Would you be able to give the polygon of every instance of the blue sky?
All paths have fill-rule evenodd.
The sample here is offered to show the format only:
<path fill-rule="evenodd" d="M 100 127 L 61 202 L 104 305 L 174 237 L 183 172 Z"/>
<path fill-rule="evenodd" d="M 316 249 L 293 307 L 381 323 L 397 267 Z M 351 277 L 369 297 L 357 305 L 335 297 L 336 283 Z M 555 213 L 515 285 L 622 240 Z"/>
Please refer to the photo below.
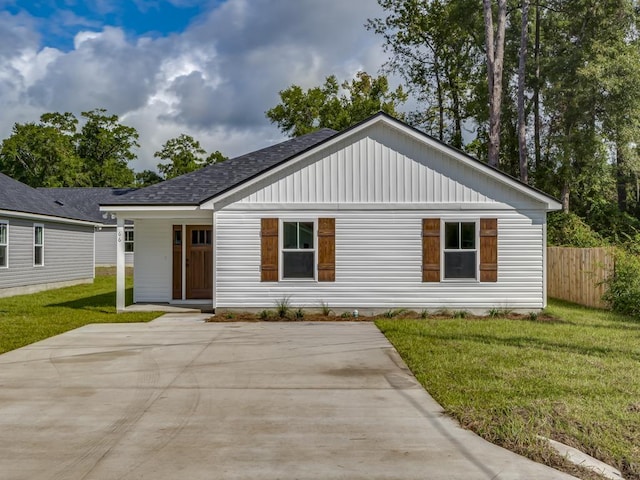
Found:
<path fill-rule="evenodd" d="M 38 31 L 42 37 L 42 45 L 56 48 L 66 51 L 73 49 L 75 36 L 78 32 L 86 30 L 99 30 L 105 25 L 122 27 L 129 37 L 143 36 L 158 37 L 184 31 L 192 21 L 209 8 L 217 6 L 215 2 L 146 0 L 130 1 L 92 1 L 70 0 L 65 1 L 43 0 L 30 1 L 18 0 L 7 5 L 6 10 L 13 15 L 23 13 L 32 17 L 36 22 Z"/>
<path fill-rule="evenodd" d="M 284 136 L 265 117 L 264 112 L 279 102 L 278 92 L 294 84 L 307 88 L 321 84 L 327 76 L 334 74 L 341 80 L 355 77 L 359 70 L 377 74 L 387 58 L 382 48 L 382 40 L 363 27 L 368 18 L 384 14 L 375 0 L 135 0 L 130 2 L 107 0 L 84 1 L 80 0 L 0 0 L 0 107 L 0 139 L 8 138 L 15 123 L 34 122 L 45 112 L 71 112 L 78 116 L 82 111 L 104 108 L 138 130 L 141 146 L 132 165 L 137 170 L 155 168 L 157 161 L 153 156 L 167 140 L 185 133 L 197 139 L 207 151 L 219 150 L 227 156 L 235 156 L 280 141 Z"/>

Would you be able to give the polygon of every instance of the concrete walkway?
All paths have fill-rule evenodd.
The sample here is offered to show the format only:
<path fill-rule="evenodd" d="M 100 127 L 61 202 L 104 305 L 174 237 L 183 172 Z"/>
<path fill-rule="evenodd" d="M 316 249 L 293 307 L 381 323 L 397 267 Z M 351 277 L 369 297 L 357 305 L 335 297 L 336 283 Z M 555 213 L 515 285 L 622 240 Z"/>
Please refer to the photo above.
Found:
<path fill-rule="evenodd" d="M 488 443 L 455 425 L 413 378 L 386 339 L 372 323 L 202 323 L 206 315 L 166 315 L 149 324 L 112 324 L 90 325 L 0 356 L 0 477 L 4 479 L 334 479 L 566 479 L 573 478 Z"/>

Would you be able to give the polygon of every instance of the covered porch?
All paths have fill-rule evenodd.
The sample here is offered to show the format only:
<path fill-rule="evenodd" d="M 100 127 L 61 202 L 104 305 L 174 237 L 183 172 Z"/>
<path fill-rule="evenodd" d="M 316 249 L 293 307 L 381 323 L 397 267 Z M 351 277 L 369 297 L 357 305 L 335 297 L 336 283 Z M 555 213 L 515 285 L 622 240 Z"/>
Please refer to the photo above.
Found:
<path fill-rule="evenodd" d="M 131 208 L 110 206 L 102 208 L 116 216 L 116 306 L 117 312 L 134 311 L 149 309 L 171 312 L 212 311 L 215 307 L 215 255 L 214 210 L 195 207 L 162 207 Z M 133 305 L 125 306 L 125 272 L 126 268 L 125 245 L 125 221 L 135 222 L 136 230 Z"/>

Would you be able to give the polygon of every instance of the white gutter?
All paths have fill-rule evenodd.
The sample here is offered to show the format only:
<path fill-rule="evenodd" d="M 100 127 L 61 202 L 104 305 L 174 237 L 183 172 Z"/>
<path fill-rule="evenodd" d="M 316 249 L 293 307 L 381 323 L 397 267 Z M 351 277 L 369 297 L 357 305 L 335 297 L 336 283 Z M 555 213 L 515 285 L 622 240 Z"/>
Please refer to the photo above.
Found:
<path fill-rule="evenodd" d="M 0 216 L 16 217 L 36 220 L 52 222 L 75 224 L 91 226 L 95 227 L 101 225 L 99 222 L 87 221 L 71 219 L 66 217 L 60 217 L 51 215 L 37 214 L 21 212 L 13 210 L 0 210 Z"/>

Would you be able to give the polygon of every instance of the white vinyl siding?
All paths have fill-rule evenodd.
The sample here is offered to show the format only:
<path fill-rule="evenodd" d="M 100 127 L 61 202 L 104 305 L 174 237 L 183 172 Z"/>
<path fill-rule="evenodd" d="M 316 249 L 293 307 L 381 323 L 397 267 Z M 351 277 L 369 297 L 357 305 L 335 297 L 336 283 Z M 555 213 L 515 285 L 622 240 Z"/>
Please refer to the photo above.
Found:
<path fill-rule="evenodd" d="M 44 284 L 52 284 L 58 282 L 67 282 L 86 279 L 92 279 L 94 275 L 93 252 L 93 226 L 76 225 L 53 222 L 43 222 L 45 236 L 43 250 L 44 266 L 34 267 L 34 225 L 32 221 L 20 218 L 11 218 L 9 222 L 11 227 L 8 232 L 9 252 L 9 269 L 0 269 L 0 296 L 2 288 L 13 288 Z"/>
<path fill-rule="evenodd" d="M 167 220 L 136 220 L 135 224 L 136 240 L 144 248 L 139 248 L 135 255 L 134 282 L 134 302 L 171 302 L 172 292 L 172 225 L 182 222 Z"/>
<path fill-rule="evenodd" d="M 464 212 L 470 216 L 480 218 L 498 218 L 498 283 L 480 283 L 475 280 L 434 283 L 422 283 L 422 251 L 421 224 L 426 212 L 389 210 L 324 210 L 312 212 L 315 217 L 336 217 L 335 241 L 336 251 L 336 282 L 260 282 L 260 218 L 277 217 L 283 220 L 301 218 L 297 211 L 241 211 L 231 210 L 218 212 L 214 233 L 216 241 L 216 307 L 231 308 L 270 308 L 280 299 L 289 296 L 293 306 L 318 307 L 322 300 L 337 308 L 362 307 L 382 308 L 405 307 L 416 309 L 429 308 L 469 308 L 488 309 L 494 307 L 532 309 L 542 307 L 544 302 L 543 281 L 543 234 L 544 212 L 488 211 Z M 429 211 L 429 215 L 453 221 L 460 215 L 455 211 Z"/>
<path fill-rule="evenodd" d="M 116 230 L 115 226 L 110 226 L 108 227 L 103 227 L 95 232 L 96 252 L 96 266 L 112 266 L 116 265 Z M 134 252 L 125 252 L 125 261 L 127 266 L 133 265 L 134 261 Z M 125 227 L 125 235 L 129 230 L 133 231 L 132 227 Z"/>

